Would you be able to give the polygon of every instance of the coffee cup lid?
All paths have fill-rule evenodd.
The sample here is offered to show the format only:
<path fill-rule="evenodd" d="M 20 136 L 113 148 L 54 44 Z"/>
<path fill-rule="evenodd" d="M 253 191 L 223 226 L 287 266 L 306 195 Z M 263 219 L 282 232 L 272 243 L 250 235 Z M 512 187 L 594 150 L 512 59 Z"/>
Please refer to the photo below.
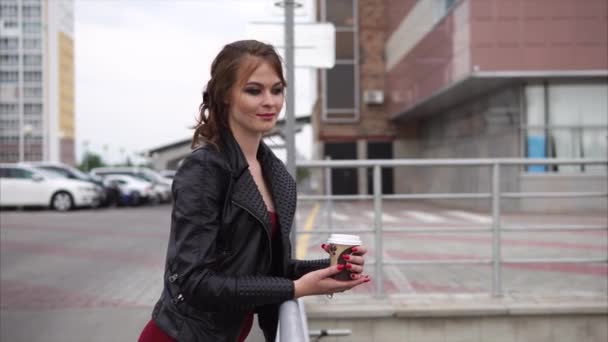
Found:
<path fill-rule="evenodd" d="M 328 243 L 333 244 L 351 245 L 356 246 L 361 245 L 361 241 L 360 237 L 356 235 L 340 234 L 331 234 L 331 235 L 328 240 Z"/>

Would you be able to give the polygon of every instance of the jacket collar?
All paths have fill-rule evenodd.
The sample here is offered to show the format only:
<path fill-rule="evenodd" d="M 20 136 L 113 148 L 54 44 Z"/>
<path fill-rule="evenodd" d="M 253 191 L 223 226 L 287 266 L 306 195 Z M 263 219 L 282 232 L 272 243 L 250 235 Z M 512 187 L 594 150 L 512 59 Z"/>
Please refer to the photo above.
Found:
<path fill-rule="evenodd" d="M 222 136 L 221 146 L 222 152 L 230 165 L 232 170 L 233 189 L 232 194 L 232 200 L 258 218 L 263 224 L 269 235 L 271 234 L 271 224 L 270 217 L 263 199 L 251 174 L 248 170 L 249 166 L 240 147 L 231 132 L 224 130 L 220 136 Z M 296 206 L 297 192 L 295 182 L 282 163 L 265 143 L 261 142 L 257 152 L 257 157 L 260 162 L 265 180 L 273 199 L 283 237 L 287 237 L 292 224 Z"/>

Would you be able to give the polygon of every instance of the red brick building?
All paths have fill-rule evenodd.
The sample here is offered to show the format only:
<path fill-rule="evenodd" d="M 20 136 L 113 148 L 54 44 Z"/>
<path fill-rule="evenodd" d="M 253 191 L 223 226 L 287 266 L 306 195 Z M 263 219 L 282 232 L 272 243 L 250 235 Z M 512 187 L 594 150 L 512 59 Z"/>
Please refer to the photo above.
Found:
<path fill-rule="evenodd" d="M 317 158 L 350 159 L 385 158 L 464 158 L 511 157 L 605 158 L 607 153 L 608 119 L 608 1 L 601 0 L 318 0 L 319 21 L 333 22 L 336 27 L 336 67 L 320 72 L 319 95 L 313 122 L 317 144 Z M 385 192 L 478 191 L 489 185 L 487 170 L 450 170 L 434 169 L 384 170 L 383 185 Z M 562 177 L 572 177 L 578 188 L 591 187 L 606 183 L 606 168 L 602 166 L 589 167 L 563 166 L 548 168 L 538 166 L 506 170 L 504 189 L 515 191 L 536 190 L 554 186 L 554 176 L 559 175 L 559 184 L 570 184 Z M 370 190 L 368 172 L 364 170 L 335 171 L 334 193 L 365 193 Z"/>

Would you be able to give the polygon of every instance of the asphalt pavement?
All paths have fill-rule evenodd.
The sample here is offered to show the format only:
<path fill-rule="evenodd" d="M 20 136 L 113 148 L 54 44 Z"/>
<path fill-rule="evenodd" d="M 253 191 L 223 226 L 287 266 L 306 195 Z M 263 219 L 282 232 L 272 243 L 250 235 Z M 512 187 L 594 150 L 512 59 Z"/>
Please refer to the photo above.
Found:
<path fill-rule="evenodd" d="M 58 213 L 42 210 L 2 211 L 0 223 L 0 340 L 14 342 L 53 341 L 135 341 L 140 331 L 150 317 L 151 310 L 161 291 L 161 281 L 170 222 L 170 205 L 152 207 L 82 210 L 66 213 Z M 566 231 L 552 234 L 527 232 L 524 227 L 528 224 L 606 224 L 606 213 L 579 215 L 535 215 L 515 213 L 503 216 L 503 223 L 522 227 L 522 231 L 503 234 L 503 257 L 535 257 L 605 258 L 608 247 L 606 231 Z M 488 265 L 439 265 L 386 266 L 382 275 L 385 292 L 389 294 L 426 295 L 436 293 L 485 293 L 491 289 L 492 270 Z M 505 291 L 512 293 L 592 293 L 607 294 L 607 263 L 584 264 L 561 263 L 555 264 L 537 263 L 533 264 L 505 264 L 503 271 Z M 431 260 L 485 258 L 491 257 L 491 236 L 486 233 L 435 233 L 431 230 L 421 233 L 384 232 L 383 255 L 386 260 Z M 388 228 L 403 227 L 433 228 L 484 227 L 489 225 L 487 213 L 391 202 L 383 207 L 383 225 Z M 373 213 L 371 204 L 352 202 L 335 204 L 330 212 L 322 203 L 301 203 L 297 215 L 297 229 L 310 231 L 331 226 L 335 231 L 373 227 Z M 325 256 L 319 246 L 327 238 L 327 234 L 298 236 L 298 254 L 305 259 Z M 357 295 L 372 295 L 375 285 L 374 281 L 353 291 Z M 373 234 L 360 234 L 370 248 L 369 261 L 375 256 Z M 248 341 L 262 341 L 260 331 L 255 328 Z M 374 269 L 371 265 L 366 271 L 374 275 Z"/>

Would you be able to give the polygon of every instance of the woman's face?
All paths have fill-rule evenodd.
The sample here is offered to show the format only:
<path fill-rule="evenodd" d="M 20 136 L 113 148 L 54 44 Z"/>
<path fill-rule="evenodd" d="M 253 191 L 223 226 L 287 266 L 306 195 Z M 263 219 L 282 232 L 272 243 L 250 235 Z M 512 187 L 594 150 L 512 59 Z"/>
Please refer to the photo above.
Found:
<path fill-rule="evenodd" d="M 246 81 L 241 83 L 232 90 L 229 115 L 228 119 L 230 127 L 234 134 L 248 134 L 246 135 L 256 134 L 260 135 L 272 129 L 275 125 L 279 114 L 282 108 L 284 100 L 284 86 L 277 74 L 268 62 L 262 62 Z"/>

